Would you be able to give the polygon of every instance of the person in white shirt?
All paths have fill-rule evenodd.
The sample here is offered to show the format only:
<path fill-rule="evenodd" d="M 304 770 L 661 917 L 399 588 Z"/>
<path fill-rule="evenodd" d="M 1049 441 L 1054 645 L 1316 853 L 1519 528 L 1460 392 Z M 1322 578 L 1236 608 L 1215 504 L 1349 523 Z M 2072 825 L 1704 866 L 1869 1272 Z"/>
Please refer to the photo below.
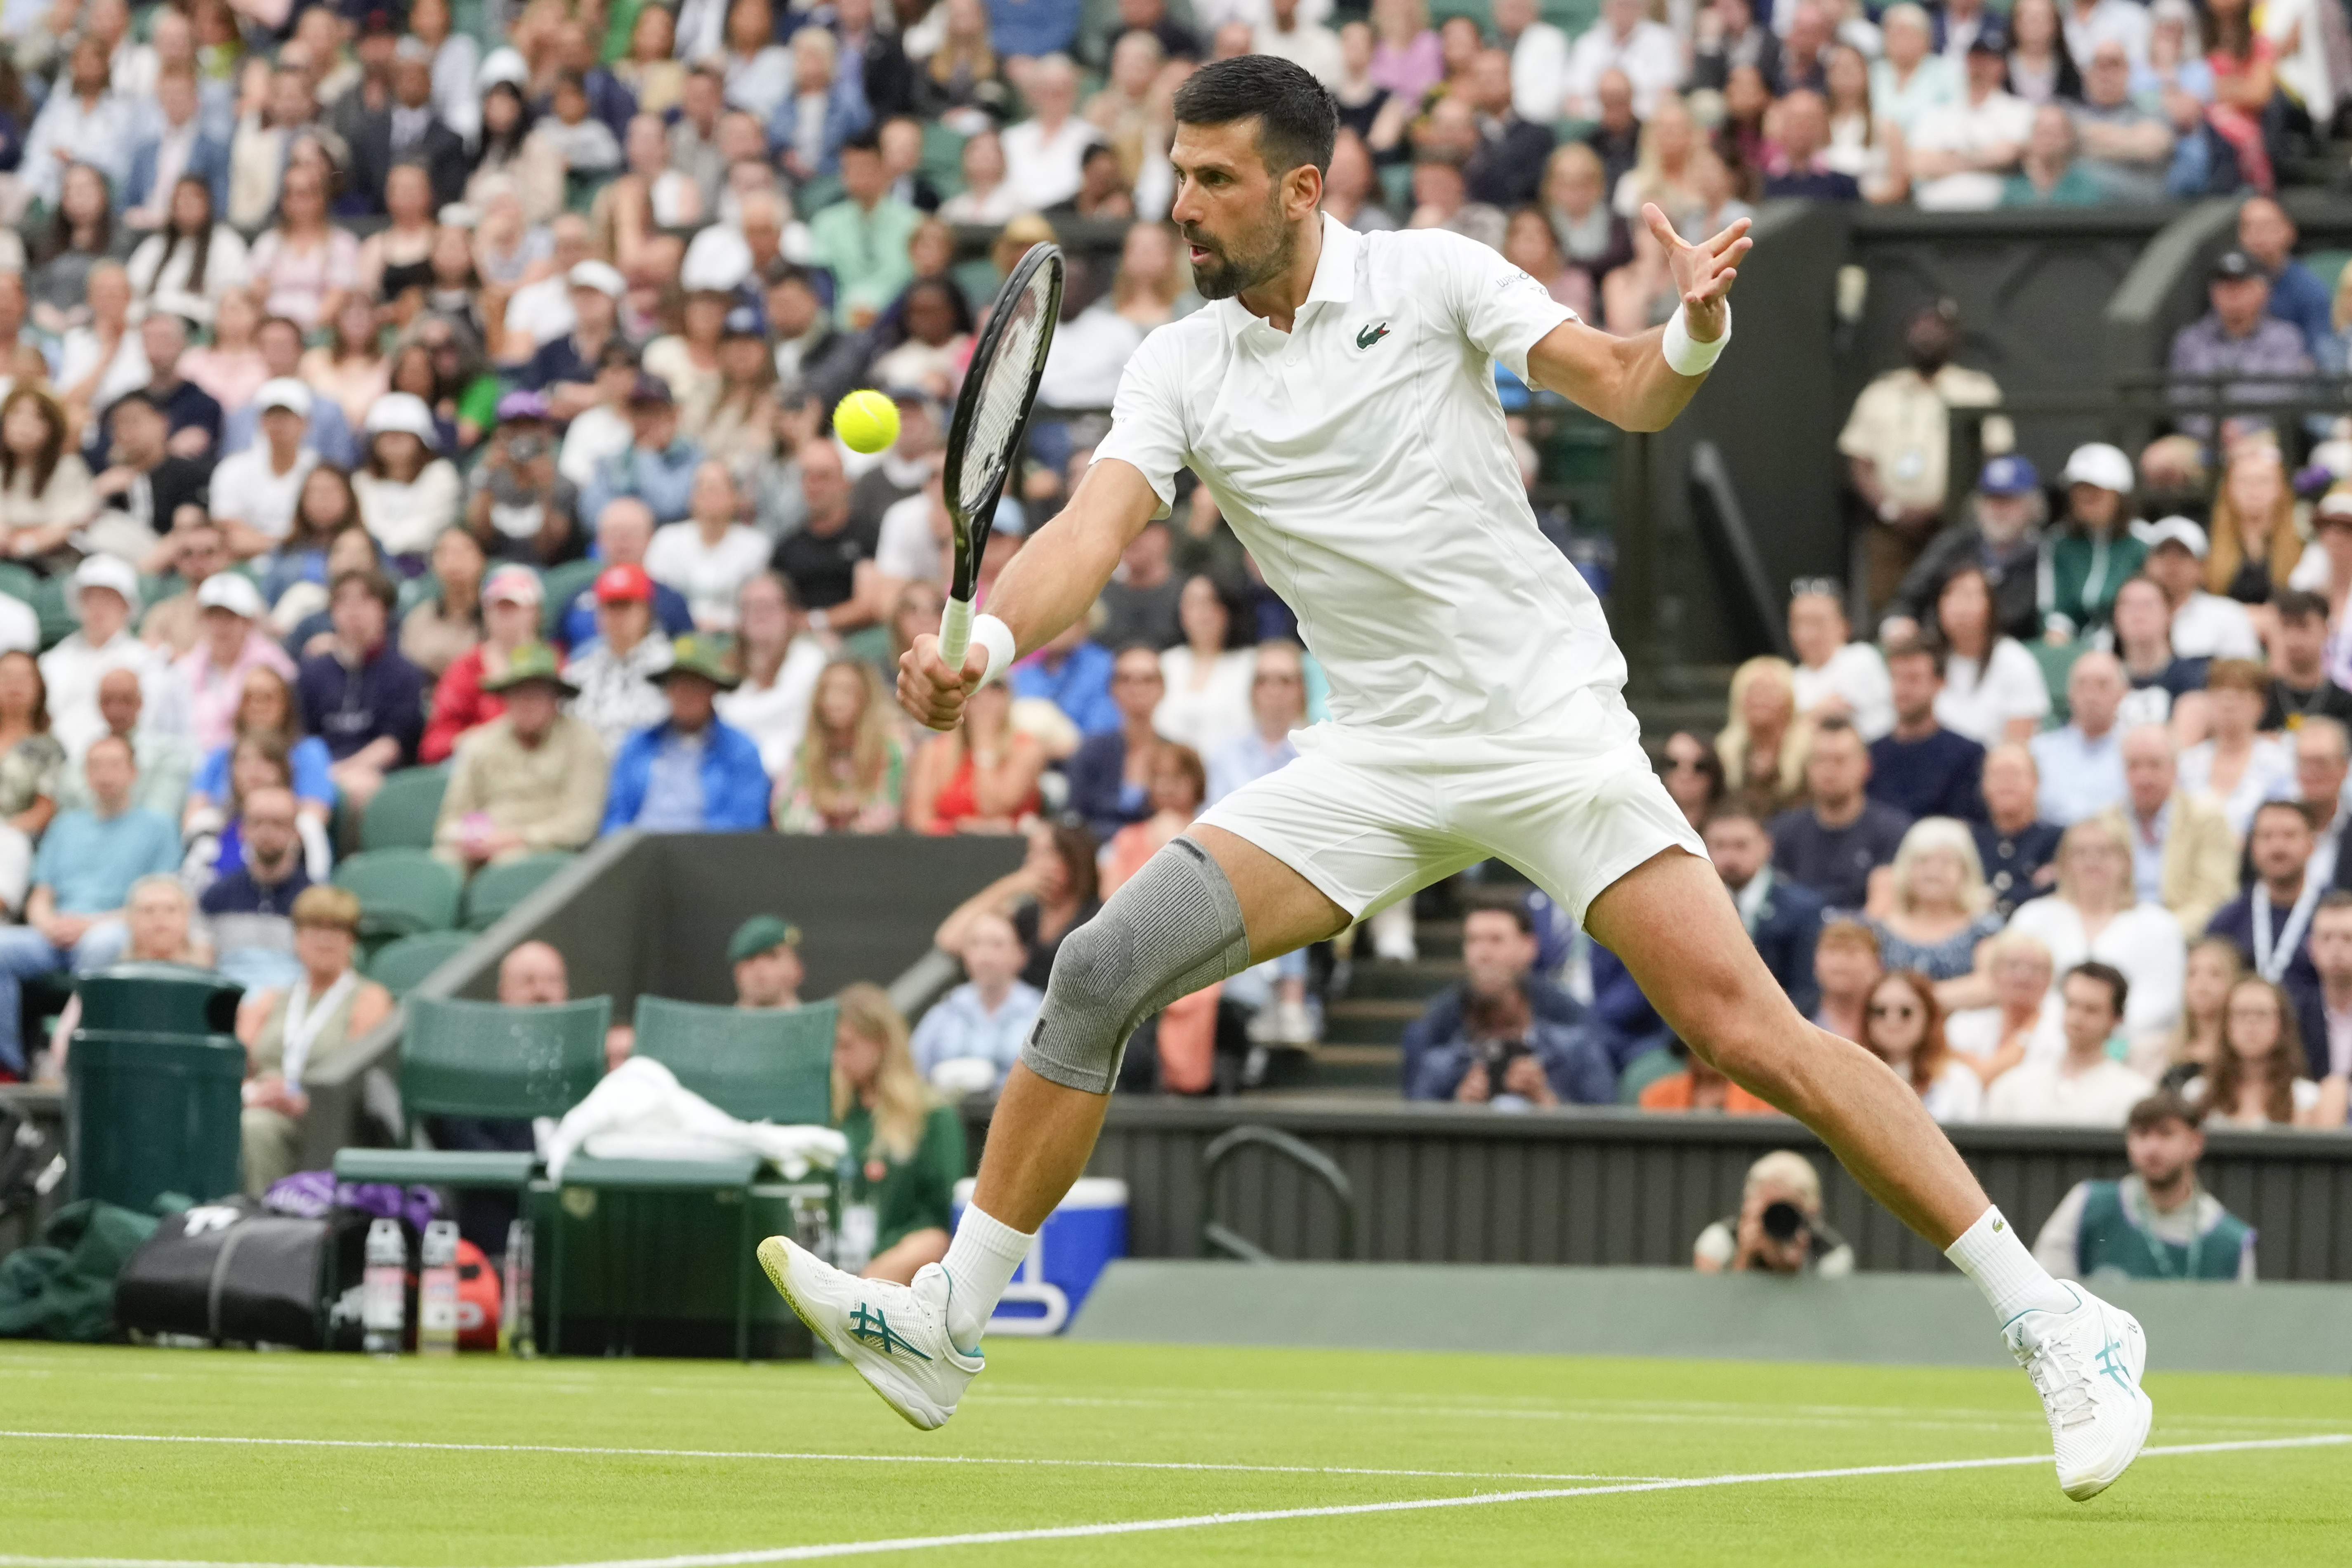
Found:
<path fill-rule="evenodd" d="M 1034 64 L 1024 92 L 1034 117 L 1005 128 L 1000 138 L 1006 171 L 1003 190 L 1017 211 L 1042 212 L 1070 199 L 1081 188 L 1081 166 L 1087 148 L 1105 139 L 1100 129 L 1076 114 L 1079 86 L 1076 69 L 1067 57 L 1057 53 L 1044 56 Z"/>
<path fill-rule="evenodd" d="M 1495 0 L 1492 15 L 1498 43 L 1510 51 L 1513 109 L 1528 122 L 1546 126 L 1560 118 L 1567 92 L 1570 44 L 1563 30 L 1538 18 L 1536 0 Z"/>
<path fill-rule="evenodd" d="M 2134 883 L 2129 832 L 2117 816 L 2087 818 L 2067 829 L 2058 850 L 2055 891 L 2019 906 L 2007 929 L 2036 937 L 2050 950 L 2056 972 L 2063 974 L 2082 962 L 2094 959 L 2112 965 L 2128 978 L 2131 995 L 2122 1021 L 2132 1039 L 2169 1030 L 2179 1018 L 2186 965 L 2186 942 L 2178 920 L 2160 904 L 2138 901 Z M 1982 968 L 1974 974 L 1948 984 L 1948 1005 L 1981 1005 L 1992 999 L 1992 988 Z"/>
<path fill-rule="evenodd" d="M 94 37 L 86 37 L 72 50 L 66 79 L 52 90 L 27 134 L 19 168 L 26 187 L 41 204 L 54 208 L 58 200 L 63 174 L 69 163 L 87 163 L 104 172 L 117 185 L 128 167 L 137 115 L 133 102 L 112 91 L 106 47 Z"/>
<path fill-rule="evenodd" d="M 805 614 L 788 579 L 764 569 L 744 584 L 737 598 L 735 637 L 740 685 L 714 699 L 719 718 L 751 737 L 760 749 L 762 765 L 772 780 L 788 781 L 805 731 L 817 682 L 830 657 L 825 645 L 809 630 Z"/>
<path fill-rule="evenodd" d="M 1328 88 L 1336 88 L 1346 73 L 1339 35 L 1330 27 L 1303 16 L 1300 0 L 1271 0 L 1266 18 L 1254 26 L 1253 44 L 1255 52 L 1286 58 L 1307 69 Z M 1503 0 L 1504 4 L 1531 5 L 1531 0 Z"/>
<path fill-rule="evenodd" d="M 2202 581 L 2210 546 L 2205 529 L 2186 518 L 2173 514 L 2136 531 L 2148 549 L 2142 572 L 2163 591 L 2171 610 L 2170 643 L 2175 658 L 2257 659 L 2263 658 L 2262 643 L 2246 606 L 2231 599 L 2205 591 Z"/>
<path fill-rule="evenodd" d="M 1187 579 L 1179 595 L 1179 622 L 1186 641 L 1160 654 L 1165 693 L 1153 716 L 1154 728 L 1161 737 L 1187 746 L 1205 758 L 1251 728 L 1251 699 L 1255 650 L 1228 647 L 1234 615 L 1213 579 L 1203 574 Z"/>
<path fill-rule="evenodd" d="M 2261 734 L 2257 729 L 2269 699 L 2270 679 L 2267 668 L 2252 660 L 2216 659 L 2208 668 L 2204 709 L 2210 720 L 2209 737 L 2181 752 L 2178 763 L 2179 788 L 2207 797 L 2221 808 L 2233 834 L 2244 841 L 2257 810 L 2267 801 L 2292 799 L 2296 792 L 2294 749 L 2286 738 Z"/>
<path fill-rule="evenodd" d="M 991 910 L 972 917 L 959 953 L 968 978 L 927 1011 L 913 1031 L 909 1046 L 917 1067 L 934 1087 L 957 1094 L 991 1092 L 999 1088 L 1013 1067 L 1044 1003 L 1044 993 L 1018 978 L 1028 954 L 1011 920 Z"/>
<path fill-rule="evenodd" d="M 1497 253 L 1444 229 L 1357 235 L 1319 207 L 1337 124 L 1332 95 L 1294 63 L 1253 54 L 1202 66 L 1173 95 L 1172 207 L 1205 308 L 1155 331 L 1128 365 L 1108 432 L 1069 502 L 1003 566 L 958 669 L 926 632 L 898 661 L 900 705 L 929 729 L 958 729 L 970 696 L 1088 611 L 1132 541 L 1171 510 L 1179 470 L 1191 468 L 1301 626 L 1330 680 L 1329 712 L 1297 761 L 1229 795 L 1159 849 L 1058 949 L 1044 1007 L 999 1100 L 976 1186 L 946 1257 L 903 1286 L 854 1279 L 779 1237 L 761 1243 L 762 1264 L 798 1313 L 909 1422 L 932 1429 L 948 1420 L 974 1374 L 988 1317 L 1095 1141 L 1131 1026 L 1155 1008 L 1269 957 L 1325 939 L 1445 873 L 1494 855 L 1511 859 L 1620 960 L 1695 1053 L 1812 1125 L 1860 1179 L 1977 1279 L 2013 1344 L 2071 1373 L 2045 1377 L 2050 1402 L 2092 1401 L 2091 1420 L 2061 1430 L 2058 1478 L 2086 1496 L 2121 1474 L 2151 1418 L 2131 1360 L 2113 1395 L 2087 1386 L 2093 1345 L 2142 1338 L 2135 1321 L 2040 1270 L 1913 1094 L 1859 1048 L 1806 1023 L 1756 952 L 1700 840 L 1655 773 L 1621 694 L 1627 669 L 1594 595 L 1536 526 L 1495 387 L 1495 363 L 1624 427 L 1661 429 L 1678 415 L 1728 339 L 1727 295 L 1748 243 L 1745 218 L 1699 244 L 1685 243 L 1654 205 L 1642 215 L 1682 301 L 1659 334 L 1614 339 L 1588 326 Z M 921 1359 L 881 1353 L 853 1331 L 854 1311 L 882 1313 Z"/>
<path fill-rule="evenodd" d="M 725 463 L 709 458 L 697 469 L 690 491 L 688 518 L 656 530 L 643 562 L 652 578 L 686 596 L 698 630 L 709 633 L 730 632 L 736 627 L 737 596 L 746 583 L 767 568 L 771 546 L 763 533 L 740 521 L 740 496 Z"/>
<path fill-rule="evenodd" d="M 1936 620 L 1948 647 L 1945 685 L 1936 699 L 1935 716 L 1944 727 L 1989 747 L 2005 741 L 2030 741 L 2051 707 L 2047 687 L 2033 657 L 1994 625 L 1991 594 L 1982 568 L 1971 563 L 1954 572 L 1937 593 Z"/>
<path fill-rule="evenodd" d="M 97 701 L 100 680 L 110 669 L 131 668 L 140 675 L 149 726 L 172 735 L 186 734 L 188 717 L 184 690 L 170 666 L 168 650 L 145 644 L 130 630 L 132 609 L 141 599 L 136 569 L 117 556 L 91 555 L 79 564 L 68 589 L 68 603 L 80 627 L 38 658 L 46 685 L 53 734 L 70 754 L 78 754 L 109 729 Z"/>
<path fill-rule="evenodd" d="M 2055 968 L 2049 947 L 2036 937 L 2013 926 L 1988 941 L 1981 954 L 1992 997 L 1990 1005 L 1951 1012 L 1944 1019 L 1946 1042 L 1986 1086 L 2027 1058 L 2054 1059 L 2063 1053 L 2064 1042 L 2060 1009 L 2053 1004 Z"/>
<path fill-rule="evenodd" d="M 2065 1053 L 2055 1061 L 2029 1059 L 1995 1079 L 1987 1094 L 1984 1119 L 1990 1122 L 2083 1125 L 2122 1128 L 2133 1107 L 2155 1090 L 2149 1080 L 2109 1056 L 2108 1043 L 2121 1019 L 2130 987 L 2123 973 L 2110 965 L 2089 960 L 2068 970 L 2063 986 Z"/>
<path fill-rule="evenodd" d="M 1260 642 L 1255 650 L 1251 690 L 1252 729 L 1227 741 L 1206 759 L 1206 804 L 1213 805 L 1243 786 L 1289 763 L 1299 754 L 1293 736 L 1305 726 L 1307 696 L 1303 649 L 1284 639 Z"/>
<path fill-rule="evenodd" d="M 2122 45 L 2135 71 L 2146 67 L 2150 22 L 2147 7 L 2134 0 L 2061 0 L 2060 16 L 2067 49 L 2073 59 L 2086 66 L 2095 58 L 2099 45 L 2112 40 Z"/>
<path fill-rule="evenodd" d="M 1683 42 L 1671 26 L 1646 18 L 1641 0 L 1603 0 L 1600 19 L 1576 40 L 1570 55 L 1566 76 L 1566 113 L 1573 118 L 1591 121 L 1600 119 L 1598 91 L 1601 77 L 1612 68 L 1622 71 L 1633 86 L 1635 116 L 1646 122 L 1664 98 L 1680 89 L 1686 70 Z"/>
<path fill-rule="evenodd" d="M 1915 204 L 1924 210 L 1989 210 L 2000 203 L 2005 177 L 2018 166 L 2031 133 L 2033 106 L 2006 90 L 2007 58 L 2000 39 L 1987 35 L 1973 43 L 1967 58 L 1967 89 L 1960 100 L 1924 113 L 1910 137 L 1908 148 Z"/>
<path fill-rule="evenodd" d="M 1798 716 L 1805 721 L 1839 713 L 1850 719 L 1865 742 L 1874 741 L 1892 731 L 1895 721 L 1891 679 L 1884 658 L 1873 644 L 1852 640 L 1842 585 L 1832 579 L 1800 579 L 1793 586 L 1787 617 L 1791 646 L 1798 658 L 1791 674 Z"/>
<path fill-rule="evenodd" d="M 289 376 L 264 382 L 257 396 L 258 440 L 222 460 L 211 478 L 212 519 L 222 526 L 232 553 L 243 560 L 266 553 L 289 537 L 304 483 L 320 458 L 305 442 L 313 395 L 305 383 Z"/>

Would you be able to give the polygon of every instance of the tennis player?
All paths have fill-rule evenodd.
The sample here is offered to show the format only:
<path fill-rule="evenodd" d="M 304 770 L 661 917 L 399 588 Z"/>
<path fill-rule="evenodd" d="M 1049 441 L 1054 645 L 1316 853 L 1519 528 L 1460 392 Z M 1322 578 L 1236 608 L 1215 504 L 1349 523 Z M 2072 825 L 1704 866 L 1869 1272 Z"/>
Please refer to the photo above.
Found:
<path fill-rule="evenodd" d="M 1175 95 L 1173 209 L 1206 308 L 1149 336 L 1125 369 L 1109 432 L 1067 508 L 1042 528 L 998 577 L 961 670 L 948 669 L 926 636 L 900 660 L 899 700 L 931 729 L 953 729 L 971 693 L 1087 614 L 1133 536 L 1170 510 L 1178 469 L 1192 468 L 1286 605 L 1329 677 L 1332 720 L 1299 735 L 1297 760 L 1227 797 L 1158 855 L 1059 949 L 1042 1013 L 995 1110 L 975 1191 L 945 1258 L 904 1286 L 851 1278 L 779 1237 L 761 1245 L 761 1260 L 794 1310 L 912 1425 L 936 1428 L 978 1372 L 983 1326 L 1038 1228 L 1087 1163 L 1130 1031 L 1174 998 L 1342 929 L 1434 880 L 1493 856 L 1521 870 L 1620 957 L 1676 1033 L 1730 1078 L 1814 1129 L 1871 1193 L 1977 1281 L 2048 1409 L 2062 1488 L 2082 1500 L 2113 1483 L 2138 1453 L 2151 1422 L 2139 1323 L 2040 1268 L 1905 1082 L 1860 1047 L 1807 1024 L 1760 962 L 1701 843 L 1654 773 L 1620 691 L 1627 671 L 1593 594 L 1539 531 L 1522 491 L 1495 386 L 1493 361 L 1630 430 L 1660 429 L 1685 407 L 1731 337 L 1727 296 L 1750 242 L 1744 219 L 1700 244 L 1685 243 L 1654 205 L 1643 217 L 1669 257 L 1682 304 L 1664 330 L 1620 340 L 1592 330 L 1494 250 L 1443 230 L 1357 234 L 1318 211 L 1336 126 L 1334 102 L 1308 72 L 1281 58 L 1252 55 L 1203 67 Z"/>

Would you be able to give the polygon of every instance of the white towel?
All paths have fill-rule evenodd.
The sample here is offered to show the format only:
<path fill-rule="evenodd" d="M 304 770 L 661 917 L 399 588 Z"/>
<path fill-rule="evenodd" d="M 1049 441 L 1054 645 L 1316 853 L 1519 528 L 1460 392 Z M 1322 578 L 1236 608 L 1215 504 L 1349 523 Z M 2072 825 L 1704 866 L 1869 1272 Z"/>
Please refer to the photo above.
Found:
<path fill-rule="evenodd" d="M 632 1057 L 603 1079 L 591 1094 L 564 1116 L 545 1145 L 549 1178 L 560 1186 L 568 1160 L 582 1150 L 597 1158 L 692 1160 L 743 1152 L 755 1153 L 792 1181 L 804 1177 L 813 1167 L 834 1168 L 846 1153 L 846 1140 L 834 1129 L 811 1125 L 782 1126 L 740 1121 L 681 1086 L 667 1067 L 643 1057 Z"/>

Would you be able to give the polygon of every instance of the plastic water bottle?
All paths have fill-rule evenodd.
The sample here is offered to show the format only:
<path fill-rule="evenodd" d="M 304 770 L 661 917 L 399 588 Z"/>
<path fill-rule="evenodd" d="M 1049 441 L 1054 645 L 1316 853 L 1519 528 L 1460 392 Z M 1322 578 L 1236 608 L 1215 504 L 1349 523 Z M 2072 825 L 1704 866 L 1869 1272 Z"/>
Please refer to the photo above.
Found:
<path fill-rule="evenodd" d="M 424 1233 L 420 1278 L 418 1352 L 429 1356 L 455 1355 L 458 1328 L 457 1252 L 457 1228 L 453 1221 L 436 1220 L 428 1224 Z"/>
<path fill-rule="evenodd" d="M 535 1354 L 532 1289 L 532 1230 L 528 1221 L 518 1217 L 509 1226 L 504 1259 L 500 1338 L 501 1349 L 528 1359 Z"/>
<path fill-rule="evenodd" d="M 362 1286 L 363 1348 L 369 1355 L 395 1356 L 401 1352 L 404 1325 L 406 1249 L 401 1222 L 388 1217 L 373 1220 L 367 1236 Z"/>

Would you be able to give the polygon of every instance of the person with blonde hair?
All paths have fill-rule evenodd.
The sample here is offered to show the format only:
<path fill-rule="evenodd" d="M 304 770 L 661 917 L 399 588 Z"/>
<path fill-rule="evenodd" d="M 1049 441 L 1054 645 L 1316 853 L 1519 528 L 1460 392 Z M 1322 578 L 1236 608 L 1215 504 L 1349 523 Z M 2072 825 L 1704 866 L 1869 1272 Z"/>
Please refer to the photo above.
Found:
<path fill-rule="evenodd" d="M 1810 1272 L 1824 1278 L 1842 1278 L 1853 1272 L 1853 1249 L 1822 1221 L 1822 1192 L 1818 1172 L 1804 1155 L 1784 1149 L 1765 1154 L 1751 1166 L 1744 1182 L 1739 1213 L 1714 1222 L 1702 1231 L 1694 1245 L 1693 1266 L 1700 1273 L 1761 1271 L 1785 1275 Z M 1793 1208 L 1796 1224 L 1790 1228 L 1786 1216 L 1771 1211 Z"/>
<path fill-rule="evenodd" d="M 2130 987 L 2122 1022 L 2126 1038 L 2169 1029 L 2178 1020 L 2186 960 L 2185 942 L 2178 921 L 2160 905 L 2139 901 L 2134 886 L 2130 839 L 2119 822 L 2109 816 L 2086 819 L 2068 828 L 2059 846 L 2055 892 L 2021 906 L 2009 928 L 2038 938 L 2049 948 L 2057 972 L 2063 975 L 2088 959 L 2107 963 L 2125 975 Z M 1989 1005 L 1994 994 L 1990 974 L 1983 968 L 1954 984 L 1943 997 L 1948 1006 Z"/>
<path fill-rule="evenodd" d="M 2219 806 L 2234 836 L 2243 841 L 2257 810 L 2268 801 L 2292 799 L 2296 788 L 2293 743 L 2281 738 L 2262 735 L 2256 729 L 2269 700 L 2270 678 L 2266 668 L 2252 659 L 2216 659 L 2208 668 L 2205 695 L 2210 727 L 2209 737 L 2179 753 L 2177 764 L 2179 788 Z"/>
<path fill-rule="evenodd" d="M 2224 1030 L 2224 1013 L 2231 992 L 2247 971 L 2235 943 L 2225 936 L 2207 936 L 2189 948 L 2186 962 L 2180 1017 L 2173 1029 L 2164 1034 L 2148 1036 L 2134 1042 L 2126 1063 L 2164 1089 L 2179 1090 L 2192 1079 L 2210 1070 L 2219 1060 Z"/>
<path fill-rule="evenodd" d="M 2242 440 L 2229 451 L 2214 502 L 2204 575 L 2207 590 L 2250 605 L 2266 605 L 2278 590 L 2286 587 L 2305 545 L 2294 525 L 2294 497 L 2280 450 L 2273 442 L 2257 437 Z"/>
<path fill-rule="evenodd" d="M 855 655 L 832 658 L 818 673 L 810 700 L 808 720 L 774 804 L 777 830 L 791 833 L 873 833 L 892 831 L 900 821 L 906 767 L 906 752 L 896 714 L 871 664 Z"/>
<path fill-rule="evenodd" d="M 2038 937 L 2011 926 L 1987 942 L 1980 960 L 1990 978 L 1992 999 L 1989 1005 L 1948 1012 L 1943 1023 L 1946 1042 L 1985 1087 L 2032 1055 L 2049 1056 L 2063 1052 L 2063 1038 L 2055 1012 L 2053 984 L 2057 971 L 2050 948 Z"/>
<path fill-rule="evenodd" d="M 256 1198 L 297 1168 L 297 1144 L 309 1101 L 302 1087 L 305 1071 L 339 1056 L 362 1040 L 390 1014 L 394 1002 L 384 987 L 361 976 L 354 964 L 362 906 L 356 894 L 332 886 L 312 886 L 296 897 L 291 911 L 296 955 L 303 976 L 286 989 L 265 991 L 247 998 L 239 1011 L 236 1032 L 249 1057 L 242 1120 L 244 1191 Z"/>
<path fill-rule="evenodd" d="M 924 1082 L 912 1057 L 908 1023 L 879 986 L 859 982 L 840 991 L 832 1072 L 832 1121 L 846 1137 L 848 1151 L 843 1191 L 842 1241 L 851 1255 L 866 1255 L 861 1276 L 905 1284 L 924 1266 L 942 1260 L 948 1251 L 954 1185 L 965 1172 L 965 1138 L 961 1120 Z"/>
<path fill-rule="evenodd" d="M 1727 792 L 1749 803 L 1762 820 L 1796 804 L 1803 795 L 1808 728 L 1800 721 L 1796 708 L 1794 672 L 1788 661 L 1769 655 L 1747 659 L 1735 670 L 1729 690 L 1727 721 L 1715 739 Z"/>
<path fill-rule="evenodd" d="M 1914 970 L 1938 983 L 1968 974 L 1976 966 L 1978 945 L 2001 929 L 1970 830 L 1951 817 L 1927 817 L 1914 824 L 1906 833 L 1892 865 L 1892 908 L 1868 921 L 1880 942 L 1883 961 L 1889 971 Z"/>

